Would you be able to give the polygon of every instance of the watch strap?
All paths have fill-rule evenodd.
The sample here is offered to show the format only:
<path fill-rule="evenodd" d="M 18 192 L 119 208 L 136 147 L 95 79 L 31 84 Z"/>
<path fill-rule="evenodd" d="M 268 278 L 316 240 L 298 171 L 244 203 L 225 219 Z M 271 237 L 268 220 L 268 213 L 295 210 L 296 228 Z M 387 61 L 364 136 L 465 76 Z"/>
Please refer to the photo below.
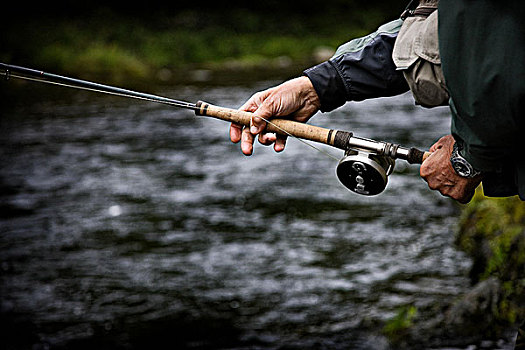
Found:
<path fill-rule="evenodd" d="M 464 177 L 468 178 L 472 178 L 477 176 L 481 174 L 481 172 L 477 170 L 461 155 L 460 150 L 462 149 L 460 145 L 455 141 L 453 149 L 450 160 L 453 168 L 458 175 Z"/>

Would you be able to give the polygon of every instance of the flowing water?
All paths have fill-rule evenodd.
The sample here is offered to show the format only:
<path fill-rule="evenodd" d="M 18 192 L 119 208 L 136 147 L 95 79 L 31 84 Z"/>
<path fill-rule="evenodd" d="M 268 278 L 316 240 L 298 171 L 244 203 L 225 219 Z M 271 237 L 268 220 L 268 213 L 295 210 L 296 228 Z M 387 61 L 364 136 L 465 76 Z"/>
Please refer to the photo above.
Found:
<path fill-rule="evenodd" d="M 1 199 L 0 248 L 2 325 L 11 345 L 29 349 L 78 348 L 156 348 L 165 342 L 171 348 L 278 349 L 388 349 L 388 342 L 381 334 L 381 326 L 407 305 L 425 309 L 442 300 L 452 300 L 468 288 L 469 259 L 453 246 L 459 207 L 428 188 L 415 167 L 398 160 L 385 192 L 373 198 L 357 195 L 342 186 L 335 175 L 336 161 L 291 138 L 282 154 L 257 144 L 253 157 L 245 157 L 228 138 L 228 123 L 196 116 L 191 112 L 162 105 L 56 87 L 27 85 L 17 86 L 15 101 L 2 100 L 0 177 Z M 450 129 L 447 107 L 429 110 L 414 106 L 410 95 L 349 104 L 329 114 L 319 114 L 310 121 L 315 125 L 352 131 L 357 135 L 425 149 Z M 201 99 L 223 106 L 238 107 L 254 92 L 279 82 L 261 81 L 239 85 L 195 85 L 164 87 L 149 92 L 192 102 Z M 343 152 L 323 145 L 319 147 L 339 158 Z M 11 88 L 2 82 L 2 90 Z"/>

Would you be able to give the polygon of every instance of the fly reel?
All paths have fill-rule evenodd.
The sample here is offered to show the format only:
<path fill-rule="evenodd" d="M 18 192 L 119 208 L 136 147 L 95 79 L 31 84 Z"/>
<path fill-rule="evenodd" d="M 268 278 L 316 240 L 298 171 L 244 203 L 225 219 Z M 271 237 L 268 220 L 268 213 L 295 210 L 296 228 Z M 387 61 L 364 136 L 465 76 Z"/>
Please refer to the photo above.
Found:
<path fill-rule="evenodd" d="M 371 196 L 381 193 L 385 188 L 388 181 L 388 177 L 392 172 L 395 165 L 395 161 L 392 157 L 361 151 L 351 150 L 347 150 L 344 156 L 338 164 L 336 172 L 340 182 L 350 190 L 359 194 Z"/>
<path fill-rule="evenodd" d="M 352 132 L 319 127 L 285 119 L 273 119 L 269 121 L 263 118 L 268 124 L 266 130 L 271 132 L 326 144 L 345 151 L 345 156 L 339 163 L 336 170 L 338 177 L 342 184 L 352 191 L 364 195 L 375 195 L 381 193 L 387 185 L 388 177 L 392 172 L 395 164 L 395 159 L 402 159 L 411 164 L 420 164 L 432 154 L 413 148 L 409 149 L 396 144 L 368 139 L 355 136 Z M 246 111 L 216 106 L 200 101 L 195 104 L 163 97 L 73 78 L 48 73 L 38 70 L 0 63 L 0 75 L 4 75 L 7 80 L 11 77 L 81 89 L 160 103 L 186 109 L 192 109 L 197 115 L 207 116 L 246 126 L 250 126 L 253 114 Z"/>

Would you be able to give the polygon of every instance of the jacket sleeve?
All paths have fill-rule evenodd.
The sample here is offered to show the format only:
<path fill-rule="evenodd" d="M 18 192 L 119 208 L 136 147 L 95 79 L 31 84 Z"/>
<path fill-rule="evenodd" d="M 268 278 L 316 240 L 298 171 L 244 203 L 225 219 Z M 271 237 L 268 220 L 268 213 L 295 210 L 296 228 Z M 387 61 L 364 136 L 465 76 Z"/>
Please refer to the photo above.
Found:
<path fill-rule="evenodd" d="M 402 20 L 396 20 L 380 26 L 377 31 L 364 37 L 352 40 L 339 47 L 333 57 L 329 60 L 304 71 L 305 75 L 310 79 L 321 101 L 321 111 L 326 112 L 336 109 L 348 101 L 359 101 L 371 98 L 397 95 L 410 90 L 401 71 L 397 71 L 392 59 L 392 53 L 395 41 L 402 24 Z"/>
<path fill-rule="evenodd" d="M 483 193 L 488 196 L 507 196 L 517 194 L 525 201 L 525 158 L 523 154 L 523 143 L 525 131 L 525 23 L 523 19 L 525 8 L 525 1 L 506 1 L 504 7 L 501 3 L 491 0 L 441 0 L 439 4 L 439 47 L 444 77 L 451 97 L 450 106 L 452 114 L 451 133 L 463 147 L 461 153 L 473 167 L 483 172 Z"/>

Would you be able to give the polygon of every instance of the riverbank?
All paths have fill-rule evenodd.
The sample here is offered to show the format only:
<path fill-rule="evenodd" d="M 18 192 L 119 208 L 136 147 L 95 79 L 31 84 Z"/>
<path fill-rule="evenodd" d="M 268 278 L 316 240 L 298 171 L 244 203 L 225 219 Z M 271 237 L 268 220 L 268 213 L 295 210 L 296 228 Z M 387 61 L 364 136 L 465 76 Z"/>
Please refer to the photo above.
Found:
<path fill-rule="evenodd" d="M 392 341 L 411 346 L 447 346 L 463 347 L 473 345 L 482 349 L 505 348 L 516 337 L 516 329 L 525 319 L 525 204 L 517 196 L 506 198 L 489 198 L 482 195 L 481 191 L 477 191 L 472 201 L 463 207 L 456 235 L 456 244 L 459 249 L 465 252 L 472 261 L 469 275 L 472 285 L 469 291 L 454 300 L 443 300 L 440 305 L 433 305 L 434 314 L 431 319 L 422 319 L 419 314 L 429 314 L 414 307 L 402 309 L 385 327 L 384 332 Z"/>
<path fill-rule="evenodd" d="M 517 323 L 522 323 L 525 319 L 525 203 L 516 196 L 508 198 L 490 198 L 484 197 L 478 192 L 471 203 L 462 213 L 457 240 L 458 247 L 473 258 L 473 265 L 469 276 L 477 289 L 487 285 L 494 285 L 492 304 L 482 313 L 483 317 L 477 318 L 475 328 L 486 327 L 483 333 L 493 335 L 501 334 L 502 330 Z M 483 291 L 489 290 L 485 287 Z"/>
<path fill-rule="evenodd" d="M 314 15 L 310 12 L 272 12 L 244 8 L 216 9 L 203 15 L 201 11 L 190 8 L 163 12 L 153 11 L 143 13 L 119 11 L 113 8 L 97 7 L 83 14 L 55 12 L 16 17 L 16 13 L 0 26 L 3 34 L 0 40 L 0 61 L 9 63 L 28 66 L 55 72 L 99 79 L 110 82 L 123 82 L 131 80 L 153 80 L 164 82 L 172 80 L 181 72 L 207 70 L 217 71 L 267 69 L 284 69 L 295 66 L 304 68 L 329 58 L 337 46 L 352 38 L 365 35 L 387 20 L 397 16 L 387 8 L 377 5 L 356 11 L 337 10 L 322 12 Z"/>

